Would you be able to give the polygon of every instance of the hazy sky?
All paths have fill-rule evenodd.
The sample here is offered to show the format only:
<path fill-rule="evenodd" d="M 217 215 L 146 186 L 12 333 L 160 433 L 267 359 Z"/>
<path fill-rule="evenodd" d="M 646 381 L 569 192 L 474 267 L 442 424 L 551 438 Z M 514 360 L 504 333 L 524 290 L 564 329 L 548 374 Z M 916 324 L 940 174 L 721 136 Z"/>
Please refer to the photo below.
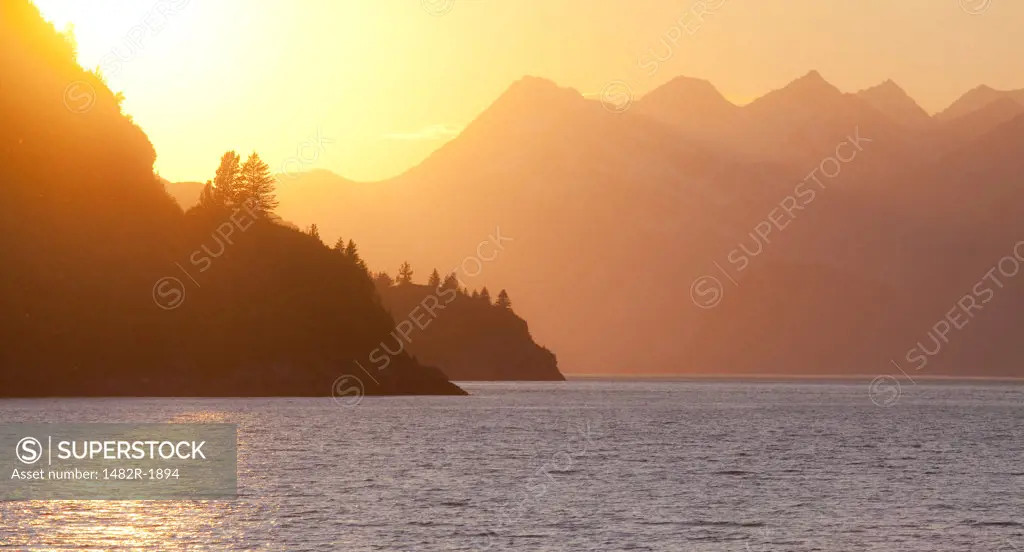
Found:
<path fill-rule="evenodd" d="M 892 77 L 930 112 L 939 111 L 968 89 L 984 83 L 999 89 L 1024 88 L 1024 0 L 461 0 L 35 0 L 59 29 L 73 22 L 83 67 L 102 67 L 112 89 L 126 93 L 125 108 L 146 131 L 157 149 L 157 170 L 169 180 L 208 180 L 225 150 L 257 151 L 276 169 L 320 132 L 322 149 L 303 148 L 303 157 L 316 160 L 302 168 L 325 168 L 357 180 L 374 180 L 398 174 L 418 162 L 486 108 L 510 83 L 526 74 L 545 77 L 587 93 L 598 93 L 610 81 L 624 81 L 639 95 L 681 74 L 711 80 L 729 99 L 742 104 L 815 68 L 840 89 L 853 92 Z"/>

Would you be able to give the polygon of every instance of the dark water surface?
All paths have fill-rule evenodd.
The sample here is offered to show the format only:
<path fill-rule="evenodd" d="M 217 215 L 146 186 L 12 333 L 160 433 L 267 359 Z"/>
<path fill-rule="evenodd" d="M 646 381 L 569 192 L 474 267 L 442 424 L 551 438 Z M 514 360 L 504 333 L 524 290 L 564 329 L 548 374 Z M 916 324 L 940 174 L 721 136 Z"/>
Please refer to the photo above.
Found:
<path fill-rule="evenodd" d="M 888 408 L 870 401 L 867 382 L 790 383 L 577 381 L 545 384 L 464 384 L 472 397 L 365 398 L 357 406 L 328 399 L 80 400 L 0 400 L 1 422 L 222 422 L 239 424 L 239 499 L 213 502 L 0 502 L 0 550 L 351 550 L 355 551 L 462 550 L 871 551 L 1024 551 L 1024 386 L 1004 384 L 917 384 Z"/>

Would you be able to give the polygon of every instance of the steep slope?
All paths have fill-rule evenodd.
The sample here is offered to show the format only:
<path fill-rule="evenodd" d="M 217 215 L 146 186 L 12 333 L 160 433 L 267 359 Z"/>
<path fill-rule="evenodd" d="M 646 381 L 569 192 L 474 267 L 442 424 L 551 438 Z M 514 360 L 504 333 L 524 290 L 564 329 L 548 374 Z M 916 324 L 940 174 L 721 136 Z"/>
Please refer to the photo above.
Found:
<path fill-rule="evenodd" d="M 360 244 L 369 267 L 393 269 L 406 260 L 416 266 L 461 267 L 466 286 L 517 289 L 517 307 L 540 342 L 553 344 L 563 367 L 580 372 L 610 371 L 637 362 L 636 348 L 659 357 L 660 369 L 672 369 L 672 337 L 690 330 L 675 298 L 666 302 L 655 298 L 672 282 L 694 277 L 696 253 L 726 251 L 723 245 L 733 228 L 750 227 L 798 176 L 747 163 L 688 141 L 669 126 L 634 113 L 610 114 L 598 102 L 539 78 L 517 82 L 461 134 L 407 174 L 385 182 L 353 185 L 337 178 L 332 186 L 321 173 L 301 176 L 280 194 L 282 216 L 303 225 L 316 222 L 325 238 L 352 237 Z M 335 208 L 328 218 L 310 218 L 309 205 L 292 200 L 300 193 L 316 195 Z M 498 232 L 511 238 L 497 255 L 483 243 Z M 622 293 L 622 274 L 629 272 L 632 287 L 638 294 Z M 315 192 L 299 192 L 306 184 L 322 188 Z M 594 343 L 604 343 L 602 355 L 593 354 Z M 614 255 L 616 268 L 609 266 L 609 255 Z"/>
<path fill-rule="evenodd" d="M 1009 98 L 1001 98 L 978 109 L 958 117 L 944 119 L 935 130 L 936 149 L 945 152 L 964 147 L 992 130 L 1024 113 L 1024 103 L 1019 103 Z"/>
<path fill-rule="evenodd" d="M 692 117 L 700 117 L 716 121 L 731 114 L 736 112 L 739 108 L 731 103 L 708 81 L 681 76 L 675 78 L 644 96 L 635 103 L 637 107 L 643 106 L 666 115 L 674 113 L 681 119 Z"/>
<path fill-rule="evenodd" d="M 724 106 L 711 86 L 688 78 L 642 100 L 625 113 L 611 113 L 576 92 L 533 77 L 516 83 L 460 135 L 406 175 L 380 183 L 352 183 L 322 171 L 300 176 L 282 195 L 282 212 L 303 226 L 316 222 L 325 236 L 355 238 L 372 268 L 395 268 L 401 263 L 456 268 L 467 286 L 517 289 L 516 309 L 531 321 L 532 334 L 558 351 L 560 366 L 569 373 L 677 373 L 691 371 L 873 372 L 875 360 L 864 351 L 899 355 L 903 340 L 913 341 L 994 263 L 1022 217 L 1015 207 L 1021 140 L 1004 124 L 993 123 L 1008 112 L 997 104 L 966 118 L 909 128 L 856 95 L 844 94 L 814 72 L 740 109 Z M 942 370 L 975 375 L 1012 372 L 1013 351 L 1004 337 L 1003 312 L 974 325 L 989 343 L 993 365 L 975 365 L 962 357 Z M 704 133 L 688 117 L 686 98 L 700 98 L 737 115 Z M 694 306 L 691 282 L 713 274 L 725 285 L 725 300 L 711 312 Z M 822 177 L 822 161 L 836 157 L 838 143 L 847 142 L 845 156 L 858 135 L 862 146 L 834 177 Z M 738 342 L 760 334 L 760 354 L 776 361 L 757 368 L 758 355 L 730 349 Z M 822 344 L 799 352 L 799 334 L 823 331 Z M 808 361 L 835 350 L 836 362 L 809 368 Z M 496 233 L 510 238 L 499 251 L 487 244 Z M 791 313 L 782 307 L 789 303 L 802 307 Z M 980 345 L 962 346 L 977 353 Z"/>
<path fill-rule="evenodd" d="M 931 123 L 933 119 L 904 90 L 891 80 L 886 81 L 873 87 L 856 92 L 856 96 L 864 101 L 894 121 L 910 128 L 922 128 Z"/>
<path fill-rule="evenodd" d="M 740 122 L 741 108 L 731 103 L 710 83 L 703 80 L 686 77 L 677 77 L 640 98 L 632 108 L 633 112 L 645 115 L 670 125 L 690 140 L 722 144 L 732 140 L 735 129 Z"/>
<path fill-rule="evenodd" d="M 1024 352 L 1016 332 L 1024 323 L 1019 305 L 1024 304 L 1024 281 L 1017 272 L 1024 246 L 1014 249 L 1024 235 L 1024 188 L 1021 184 L 1024 166 L 1019 153 L 1024 146 L 1024 116 L 1020 116 L 931 165 L 918 167 L 873 186 L 851 186 L 838 192 L 840 202 L 827 219 L 814 220 L 814 232 L 797 233 L 787 256 L 804 255 L 816 264 L 772 263 L 752 269 L 735 289 L 729 289 L 687 348 L 696 370 L 741 373 L 819 373 L 826 364 L 830 373 L 861 374 L 898 373 L 892 362 L 925 375 L 1023 376 L 1020 367 Z"/>
<path fill-rule="evenodd" d="M 199 203 L 199 199 L 205 185 L 200 182 L 170 182 L 163 178 L 159 178 L 168 194 L 185 210 L 191 209 Z"/>
<path fill-rule="evenodd" d="M 856 133 L 859 122 L 882 130 L 899 128 L 861 100 L 841 94 L 814 73 L 756 105 L 734 131 L 743 138 L 731 145 L 690 138 L 671 123 L 642 112 L 611 113 L 576 92 L 540 79 L 526 79 L 514 85 L 460 135 L 406 175 L 382 183 L 352 185 L 336 178 L 333 201 L 323 195 L 331 186 L 322 173 L 301 177 L 282 196 L 282 213 L 303 225 L 316 222 L 326 237 L 354 237 L 367 251 L 365 258 L 374 268 L 395 267 L 405 259 L 416 265 L 465 266 L 471 274 L 467 285 L 519 289 L 517 305 L 541 341 L 553 344 L 568 371 L 591 373 L 641 369 L 649 373 L 677 370 L 683 360 L 676 344 L 692 335 L 701 320 L 681 282 L 689 282 L 722 259 L 760 223 L 826 155 L 834 155 L 836 144 Z M 309 207 L 290 200 L 306 184 L 322 188 L 314 194 L 338 208 L 329 220 L 312 220 L 301 212 Z M 844 182 L 885 163 L 871 158 L 900 154 L 894 138 L 843 170 Z M 500 255 L 476 268 L 475 248 L 498 228 L 513 239 Z M 780 149 L 778 133 L 794 128 L 824 130 L 820 139 Z M 881 143 L 885 133 L 864 134 Z M 770 163 L 747 161 L 758 155 L 768 158 Z M 629 292 L 623 289 L 624 274 L 629 274 Z M 796 126 L 785 122 L 797 112 Z M 594 343 L 603 343 L 600 355 L 594 351 Z"/>
<path fill-rule="evenodd" d="M 837 145 L 858 133 L 875 141 L 876 159 L 865 166 L 859 163 L 857 170 L 868 173 L 871 165 L 884 165 L 898 158 L 924 158 L 930 153 L 917 139 L 919 128 L 906 125 L 884 112 L 893 108 L 878 109 L 868 99 L 886 96 L 888 103 L 897 102 L 894 98 L 903 92 L 893 85 L 884 85 L 863 97 L 842 92 L 823 78 L 817 71 L 811 71 L 782 88 L 772 91 L 744 106 L 738 107 L 726 102 L 710 84 L 692 79 L 673 80 L 653 91 L 637 102 L 637 113 L 670 126 L 691 141 L 711 146 L 716 152 L 726 152 L 736 159 L 775 164 L 806 175 L 827 157 L 834 156 Z M 901 109 L 913 112 L 914 102 L 906 97 Z"/>
<path fill-rule="evenodd" d="M 492 304 L 489 299 L 469 296 L 454 289 L 440 290 L 413 283 L 378 287 L 384 303 L 397 321 L 414 320 L 415 324 L 408 336 L 408 349 L 419 360 L 439 367 L 451 380 L 466 381 L 561 381 L 565 379 L 558 369 L 555 357 L 549 350 L 536 344 L 530 335 L 526 322 L 510 309 Z M 426 298 L 433 296 L 443 305 L 443 310 L 425 309 L 434 303 Z"/>
<path fill-rule="evenodd" d="M 825 158 L 836 155 L 836 146 L 856 133 L 872 140 L 874 154 L 869 162 L 855 165 L 858 170 L 867 172 L 867 166 L 874 165 L 883 168 L 895 160 L 920 155 L 914 140 L 915 135 L 856 95 L 843 93 L 825 79 L 816 71 L 812 71 L 783 88 L 768 93 L 744 107 L 744 123 L 738 143 L 746 140 L 749 148 L 765 160 L 781 160 L 800 170 L 808 171 L 816 166 Z"/>
<path fill-rule="evenodd" d="M 5 396 L 157 395 L 162 396 L 330 395 L 339 376 L 363 377 L 352 364 L 388 336 L 394 322 L 379 303 L 368 273 L 303 234 L 269 222 L 243 209 L 205 208 L 183 214 L 153 173 L 154 151 L 144 133 L 120 112 L 119 100 L 98 77 L 78 67 L 73 49 L 27 0 L 0 2 L 0 154 L 0 303 L 0 392 Z M 406 355 L 398 356 L 390 373 L 360 384 L 358 393 L 463 393 L 436 370 L 419 365 Z"/>
<path fill-rule="evenodd" d="M 947 121 L 968 115 L 998 101 L 1008 99 L 1024 106 L 1024 89 L 1004 91 L 994 89 L 986 85 L 982 85 L 969 91 L 959 98 L 946 109 L 936 115 L 936 120 Z"/>

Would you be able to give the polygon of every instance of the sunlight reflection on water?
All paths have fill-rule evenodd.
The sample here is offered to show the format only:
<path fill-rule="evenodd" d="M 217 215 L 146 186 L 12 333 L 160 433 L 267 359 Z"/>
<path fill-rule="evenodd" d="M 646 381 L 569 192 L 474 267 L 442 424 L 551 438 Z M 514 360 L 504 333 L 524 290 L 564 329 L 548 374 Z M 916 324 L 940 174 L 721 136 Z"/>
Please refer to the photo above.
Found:
<path fill-rule="evenodd" d="M 558 384 L 469 384 L 470 397 L 369 398 L 356 408 L 342 408 L 326 399 L 193 399 L 0 400 L 0 418 L 6 422 L 213 422 L 239 424 L 239 499 L 216 501 L 123 501 L 0 502 L 0 550 L 142 550 L 149 551 L 223 550 L 482 551 L 559 550 L 844 551 L 918 551 L 1001 550 L 1022 537 L 1018 518 L 1024 499 L 1013 484 L 1024 474 L 1024 435 L 1016 430 L 1024 419 L 1024 386 L 919 385 L 891 409 L 872 405 L 864 383 L 571 382 Z"/>

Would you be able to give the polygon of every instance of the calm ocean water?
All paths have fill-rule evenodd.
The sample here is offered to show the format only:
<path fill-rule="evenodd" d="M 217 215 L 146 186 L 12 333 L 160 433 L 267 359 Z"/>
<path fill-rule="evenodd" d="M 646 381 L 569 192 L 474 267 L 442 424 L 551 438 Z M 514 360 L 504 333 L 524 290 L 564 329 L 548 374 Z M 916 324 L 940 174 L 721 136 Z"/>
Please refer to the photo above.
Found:
<path fill-rule="evenodd" d="M 832 383 L 642 382 L 581 381 L 545 384 L 465 384 L 472 397 L 432 398 L 367 398 L 355 407 L 328 399 L 140 400 L 0 400 L 0 422 L 223 422 L 239 424 L 239 499 L 213 502 L 0 502 L 0 550 L 181 550 L 522 551 L 526 550 L 809 551 L 953 551 L 1024 552 L 1024 385 L 916 384 L 891 407 L 875 406 L 868 397 L 868 382 Z"/>

